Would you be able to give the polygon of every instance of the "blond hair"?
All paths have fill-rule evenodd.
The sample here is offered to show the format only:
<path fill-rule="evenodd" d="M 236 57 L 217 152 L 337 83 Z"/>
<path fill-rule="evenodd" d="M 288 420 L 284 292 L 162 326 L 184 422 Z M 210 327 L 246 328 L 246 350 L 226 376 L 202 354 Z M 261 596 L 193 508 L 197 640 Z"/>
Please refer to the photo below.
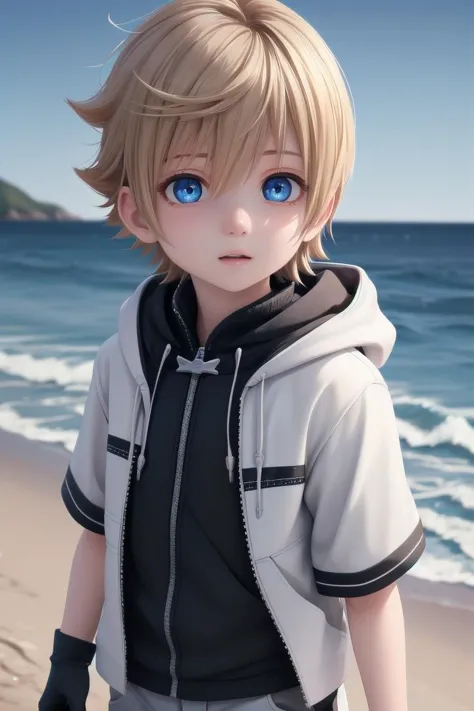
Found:
<path fill-rule="evenodd" d="M 105 82 L 97 94 L 85 102 L 66 100 L 75 112 L 90 125 L 102 131 L 98 153 L 91 167 L 75 170 L 79 177 L 107 200 L 100 207 L 111 208 L 106 223 L 123 226 L 117 237 L 131 236 L 119 217 L 117 202 L 121 186 L 129 186 L 140 214 L 159 239 L 165 241 L 156 212 L 156 193 L 161 168 L 168 156 L 185 153 L 193 156 L 205 149 L 212 164 L 210 191 L 217 195 L 242 179 L 260 159 L 270 132 L 275 138 L 279 152 L 283 147 L 285 132 L 290 124 L 295 131 L 304 163 L 304 178 L 308 186 L 305 217 L 301 235 L 317 222 L 333 198 L 334 204 L 328 219 L 310 242 L 301 242 L 292 260 L 278 272 L 277 277 L 299 280 L 298 271 L 311 273 L 310 260 L 326 258 L 320 239 L 325 226 L 332 237 L 332 222 L 345 185 L 352 174 L 355 148 L 355 119 L 348 85 L 335 57 L 317 32 L 295 12 L 276 0 L 174 0 L 156 10 L 126 40 Z M 133 246 L 155 252 L 153 260 L 169 281 L 180 277 L 183 273 L 165 254 L 159 243 L 146 245 L 137 240 Z"/>

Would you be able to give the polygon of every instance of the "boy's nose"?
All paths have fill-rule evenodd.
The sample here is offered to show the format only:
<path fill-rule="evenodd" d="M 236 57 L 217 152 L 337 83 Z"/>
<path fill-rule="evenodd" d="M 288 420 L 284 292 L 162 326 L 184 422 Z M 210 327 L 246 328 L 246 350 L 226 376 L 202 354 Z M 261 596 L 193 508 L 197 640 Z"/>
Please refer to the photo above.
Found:
<path fill-rule="evenodd" d="M 242 208 L 235 208 L 228 211 L 223 220 L 222 227 L 224 234 L 230 236 L 241 236 L 249 234 L 251 230 L 251 220 L 249 214 Z"/>

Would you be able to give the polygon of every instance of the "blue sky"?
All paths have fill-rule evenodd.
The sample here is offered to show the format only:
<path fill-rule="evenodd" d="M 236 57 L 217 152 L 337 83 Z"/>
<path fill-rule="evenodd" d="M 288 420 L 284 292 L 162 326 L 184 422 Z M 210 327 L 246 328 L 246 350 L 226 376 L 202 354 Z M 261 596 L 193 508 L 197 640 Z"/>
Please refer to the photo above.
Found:
<path fill-rule="evenodd" d="M 357 119 L 357 148 L 356 169 L 336 217 L 347 220 L 446 221 L 474 221 L 474 0 L 286 0 L 288 4 L 306 18 L 322 35 L 345 70 L 354 99 Z M 106 215 L 98 206 L 102 200 L 77 178 L 72 167 L 87 165 L 93 157 L 98 134 L 79 120 L 65 104 L 65 98 L 84 99 L 95 93 L 110 69 L 110 62 L 101 70 L 87 67 L 102 63 L 124 35 L 106 21 L 109 11 L 116 23 L 128 22 L 159 7 L 159 0 L 88 0 L 61 2 L 54 0 L 5 0 L 2 4 L 2 26 L 0 30 L 0 61 L 2 68 L 0 99 L 0 176 L 18 185 L 37 199 L 58 203 L 73 213 L 89 219 L 99 219 Z"/>

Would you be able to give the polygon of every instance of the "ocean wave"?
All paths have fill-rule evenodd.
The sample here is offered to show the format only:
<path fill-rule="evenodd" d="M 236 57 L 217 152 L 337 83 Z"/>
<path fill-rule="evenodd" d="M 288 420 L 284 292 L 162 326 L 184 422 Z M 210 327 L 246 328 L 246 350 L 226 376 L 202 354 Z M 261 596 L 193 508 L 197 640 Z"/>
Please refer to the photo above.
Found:
<path fill-rule="evenodd" d="M 77 440 L 78 432 L 74 430 L 70 430 L 52 429 L 44 426 L 47 422 L 47 418 L 42 419 L 36 418 L 28 418 L 21 415 L 8 405 L 0 405 L 0 428 L 8 432 L 26 437 L 28 439 L 45 443 L 62 445 L 69 452 L 73 451 Z"/>
<path fill-rule="evenodd" d="M 445 542 L 456 543 L 461 551 L 472 560 L 474 560 L 474 525 L 473 523 L 457 517 L 443 515 L 431 509 L 427 508 L 419 507 L 418 511 L 425 529 L 434 533 Z"/>
<path fill-rule="evenodd" d="M 0 350 L 0 372 L 14 376 L 21 376 L 24 380 L 34 383 L 45 383 L 52 382 L 62 386 L 79 386 L 83 388 L 88 386 L 92 377 L 93 361 L 88 361 L 77 364 L 72 364 L 68 360 L 53 357 L 45 358 L 36 358 L 29 354 L 9 354 Z"/>
<path fill-rule="evenodd" d="M 14 335 L 13 333 L 9 335 L 4 335 L 0 336 L 0 346 L 2 346 L 13 343 L 16 347 L 20 344 L 29 343 L 36 341 L 37 337 L 33 335 L 19 334 Z"/>
<path fill-rule="evenodd" d="M 413 568 L 409 571 L 409 575 L 424 580 L 432 582 L 444 582 L 454 584 L 462 584 L 474 587 L 474 572 L 468 569 L 466 562 L 456 559 L 441 557 L 437 556 L 425 551 Z"/>
<path fill-rule="evenodd" d="M 23 380 L 3 380 L 0 382 L 0 386 L 1 390 L 3 390 L 7 388 L 25 388 L 29 387 L 29 383 L 27 381 Z"/>
<path fill-rule="evenodd" d="M 469 292 L 461 296 L 456 295 L 434 298 L 423 298 L 420 303 L 421 311 L 426 314 L 430 314 L 459 315 L 470 314 L 474 313 L 474 298 L 470 287 Z"/>
<path fill-rule="evenodd" d="M 434 427 L 430 430 L 425 430 L 405 420 L 397 419 L 398 430 L 400 438 L 406 442 L 411 448 L 431 447 L 435 447 L 442 444 L 447 444 L 461 448 L 474 455 L 474 430 L 464 417 L 459 416 L 449 415 L 444 421 Z"/>
<path fill-rule="evenodd" d="M 450 271 L 445 269 L 434 272 L 432 268 L 424 266 L 410 268 L 409 266 L 404 265 L 401 267 L 387 270 L 386 275 L 397 284 L 403 283 L 412 289 L 414 284 L 422 287 L 426 290 L 432 289 L 433 293 L 438 292 L 442 289 L 447 289 L 451 292 L 454 290 L 458 292 L 464 288 L 469 293 L 472 286 L 469 280 L 469 275 L 465 275 L 465 270 L 461 269 L 454 269 Z"/>
<path fill-rule="evenodd" d="M 89 383 L 87 384 L 75 384 L 63 387 L 66 392 L 78 392 L 85 393 L 88 391 L 89 387 Z"/>
<path fill-rule="evenodd" d="M 463 336 L 472 337 L 472 334 L 474 334 L 474 323 L 450 320 L 450 323 L 444 323 L 442 327 L 444 334 L 450 337 L 453 337 L 453 334 Z"/>
<path fill-rule="evenodd" d="M 39 401 L 39 405 L 45 407 L 66 407 L 68 412 L 72 412 L 81 416 L 84 414 L 85 406 L 85 402 L 77 403 L 77 397 L 70 397 L 60 396 L 56 397 L 45 398 Z M 67 417 L 70 415 L 64 415 Z M 8 403 L 11 405 L 13 403 Z"/>
<path fill-rule="evenodd" d="M 97 354 L 99 346 L 90 345 L 66 344 L 60 345 L 53 343 L 39 343 L 29 347 L 30 352 L 36 354 L 46 351 L 63 354 L 70 354 L 75 357 L 78 354 L 88 353 Z"/>
<path fill-rule="evenodd" d="M 36 272 L 40 271 L 45 273 L 49 273 L 63 271 L 75 263 L 72 259 L 69 264 L 65 264 L 64 261 L 58 260 L 54 262 L 49 255 L 45 256 L 40 253 L 26 252 L 16 252 L 18 253 L 8 254 L 4 256 L 4 265 L 8 265 L 10 272 L 12 267 L 20 267 L 23 269 L 28 268 L 32 269 Z"/>
<path fill-rule="evenodd" d="M 0 347 L 10 346 L 13 345 L 16 349 L 28 345 L 22 350 L 27 350 L 30 355 L 34 355 L 46 351 L 65 354 L 65 352 L 74 356 L 81 353 L 91 353 L 95 354 L 98 352 L 100 345 L 72 344 L 58 344 L 51 340 L 45 335 L 42 339 L 35 335 L 27 334 L 19 334 L 15 335 L 12 334 L 0 336 Z"/>
<path fill-rule="evenodd" d="M 404 460 L 419 462 L 424 468 L 449 474 L 474 475 L 474 466 L 465 459 L 450 457 L 438 457 L 434 455 L 426 454 L 410 450 L 404 450 L 403 454 Z"/>
<path fill-rule="evenodd" d="M 424 397 L 417 397 L 409 395 L 395 387 L 390 387 L 392 399 L 394 405 L 404 405 L 417 406 L 444 417 L 451 415 L 456 415 L 467 418 L 474 418 L 474 408 L 466 407 L 449 407 L 442 404 L 438 401 L 432 398 Z"/>
<path fill-rule="evenodd" d="M 443 497 L 448 497 L 453 501 L 461 504 L 465 510 L 474 513 L 474 487 L 457 483 L 443 486 L 440 481 L 440 485 L 435 488 L 429 488 L 420 491 L 414 492 L 414 497 L 416 501 L 425 500 L 431 500 Z M 474 531 L 472 535 L 474 536 Z"/>
<path fill-rule="evenodd" d="M 94 263 L 86 257 L 82 258 L 64 253 L 63 258 L 55 261 L 40 254 L 24 253 L 10 254 L 2 254 L 2 268 L 10 278 L 17 278 L 23 281 L 31 280 L 30 272 L 34 274 L 35 279 L 44 281 L 53 280 L 56 284 L 82 285 L 107 290 L 129 291 L 133 287 L 135 273 L 141 278 L 147 277 L 146 266 L 134 261 L 128 268 L 98 260 Z"/>
<path fill-rule="evenodd" d="M 38 404 L 43 407 L 63 407 L 65 406 L 70 409 L 73 409 L 78 406 L 76 397 L 58 396 L 56 397 L 48 397 L 40 400 Z M 9 403 L 10 405 L 13 403 Z"/>

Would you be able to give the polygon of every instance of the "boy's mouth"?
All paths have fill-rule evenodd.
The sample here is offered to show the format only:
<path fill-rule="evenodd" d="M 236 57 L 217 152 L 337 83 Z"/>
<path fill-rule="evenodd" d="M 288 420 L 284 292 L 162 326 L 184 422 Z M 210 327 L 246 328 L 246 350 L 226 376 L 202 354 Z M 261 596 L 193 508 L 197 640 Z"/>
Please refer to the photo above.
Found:
<path fill-rule="evenodd" d="M 252 258 L 244 253 L 232 252 L 219 257 L 219 260 L 223 261 L 232 260 L 249 260 Z"/>

